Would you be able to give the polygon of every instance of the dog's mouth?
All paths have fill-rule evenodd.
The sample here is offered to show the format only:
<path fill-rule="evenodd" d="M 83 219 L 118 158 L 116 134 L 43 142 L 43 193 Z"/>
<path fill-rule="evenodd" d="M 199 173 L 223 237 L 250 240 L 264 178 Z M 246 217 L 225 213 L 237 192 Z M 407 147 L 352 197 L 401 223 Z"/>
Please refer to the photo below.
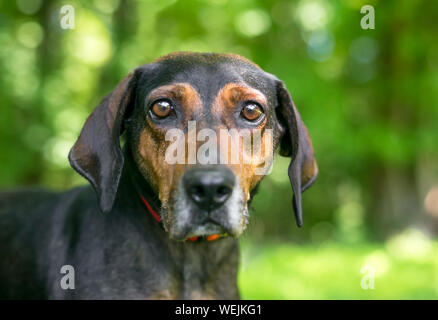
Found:
<path fill-rule="evenodd" d="M 185 240 L 193 242 L 202 241 L 206 240 L 207 241 L 214 241 L 224 237 L 228 236 L 228 234 L 224 228 L 220 225 L 210 219 L 210 221 L 200 225 L 196 226 L 190 231 Z"/>
<path fill-rule="evenodd" d="M 218 240 L 222 238 L 227 237 L 227 234 L 211 234 L 213 235 L 205 236 L 195 236 L 185 239 L 185 241 L 192 242 L 210 242 Z"/>
<path fill-rule="evenodd" d="M 181 228 L 176 228 L 173 226 L 165 229 L 169 232 L 170 237 L 175 240 L 180 241 L 196 242 L 207 241 L 209 242 L 221 239 L 232 235 L 231 231 L 226 229 L 223 225 L 210 219 L 206 219 L 209 220 L 202 223 L 192 224 L 188 224 Z"/>
<path fill-rule="evenodd" d="M 222 227 L 218 226 L 211 226 L 210 224 L 206 224 L 198 227 L 188 234 L 188 236 L 184 239 L 185 241 L 194 242 L 198 242 L 207 241 L 209 242 L 218 240 L 222 238 L 228 237 L 228 234 Z"/>

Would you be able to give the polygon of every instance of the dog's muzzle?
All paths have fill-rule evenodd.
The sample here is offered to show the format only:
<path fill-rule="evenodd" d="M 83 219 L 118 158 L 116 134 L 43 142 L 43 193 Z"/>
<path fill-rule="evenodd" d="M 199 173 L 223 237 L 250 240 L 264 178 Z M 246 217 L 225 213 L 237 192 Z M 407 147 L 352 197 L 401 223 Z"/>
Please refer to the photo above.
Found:
<path fill-rule="evenodd" d="M 243 193 L 237 178 L 234 174 L 228 167 L 219 165 L 211 166 L 203 165 L 193 167 L 187 170 L 180 181 L 175 195 L 171 214 L 172 218 L 169 221 L 168 229 L 172 238 L 179 240 L 194 238 L 196 239 L 200 237 L 208 240 L 210 235 L 217 237 L 226 235 L 237 236 L 242 232 L 246 224 L 246 204 L 243 199 Z"/>

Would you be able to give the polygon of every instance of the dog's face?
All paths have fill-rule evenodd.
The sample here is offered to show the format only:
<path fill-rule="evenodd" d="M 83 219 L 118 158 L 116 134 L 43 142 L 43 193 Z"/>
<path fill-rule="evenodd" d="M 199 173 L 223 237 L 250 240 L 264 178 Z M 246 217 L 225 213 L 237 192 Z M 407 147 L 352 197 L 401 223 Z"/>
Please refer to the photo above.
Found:
<path fill-rule="evenodd" d="M 280 153 L 292 158 L 289 173 L 294 194 L 294 206 L 299 226 L 301 222 L 301 202 L 300 193 L 316 179 L 317 169 L 310 140 L 290 97 L 282 82 L 242 57 L 226 54 L 178 53 L 165 56 L 150 64 L 138 68 L 120 83 L 118 87 L 105 99 L 88 120 L 76 144 L 70 154 L 70 160 L 74 168 L 92 183 L 98 194 L 102 211 L 111 210 L 123 164 L 123 158 L 118 140 L 124 125 L 127 131 L 127 145 L 141 174 L 158 196 L 161 204 L 161 215 L 165 227 L 172 239 L 182 240 L 195 236 L 206 236 L 214 234 L 240 235 L 248 223 L 248 204 L 256 187 L 270 168 L 273 160 L 273 152 L 280 144 Z"/>
<path fill-rule="evenodd" d="M 233 129 L 238 133 L 260 131 L 259 145 L 262 156 L 266 149 L 272 149 L 279 140 L 282 130 L 275 114 L 276 94 L 274 79 L 252 64 L 240 58 L 225 56 L 183 55 L 179 54 L 165 57 L 157 61 L 153 66 L 142 71 L 139 79 L 135 111 L 132 117 L 129 133 L 133 154 L 137 164 L 144 176 L 157 192 L 163 208 L 162 213 L 164 225 L 174 239 L 225 233 L 236 237 L 246 228 L 248 212 L 247 206 L 251 193 L 267 171 L 272 160 L 272 152 L 267 153 L 266 161 L 256 161 L 254 152 L 248 153 L 241 137 L 237 153 L 242 156 L 233 162 L 231 158 L 232 141 L 227 129 Z M 172 129 L 179 129 L 182 134 L 180 144 L 183 151 L 182 160 L 177 163 L 171 163 L 166 157 L 175 141 L 167 141 L 166 136 Z M 213 142 L 207 156 L 206 163 L 200 164 L 204 142 Z M 208 141 L 203 135 L 209 129 L 215 141 Z M 271 129 L 275 138 L 267 139 L 264 134 Z M 190 161 L 189 148 L 195 152 L 194 161 Z M 252 159 L 244 161 L 243 154 Z"/>

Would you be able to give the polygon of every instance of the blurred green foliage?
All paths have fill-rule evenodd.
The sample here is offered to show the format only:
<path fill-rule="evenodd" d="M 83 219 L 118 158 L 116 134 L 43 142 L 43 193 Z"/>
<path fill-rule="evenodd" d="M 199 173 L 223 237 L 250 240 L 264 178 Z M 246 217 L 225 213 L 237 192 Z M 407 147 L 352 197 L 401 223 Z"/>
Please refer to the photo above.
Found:
<path fill-rule="evenodd" d="M 85 182 L 68 165 L 67 154 L 91 109 L 132 69 L 174 50 L 231 52 L 243 55 L 285 81 L 311 135 L 320 171 L 318 182 L 304 194 L 304 228 L 297 229 L 292 219 L 291 193 L 286 172 L 289 159 L 277 158 L 271 175 L 266 177 L 253 204 L 251 224 L 246 237 L 257 244 L 268 239 L 274 243 L 293 240 L 306 246 L 293 248 L 288 245 L 246 246 L 257 258 L 247 260 L 248 270 L 240 275 L 245 297 L 314 298 L 436 297 L 436 281 L 426 282 L 425 277 L 437 278 L 436 262 L 416 262 L 396 261 L 373 241 L 387 241 L 407 228 L 412 228 L 432 239 L 438 231 L 438 125 L 438 7 L 434 1 L 320 0 L 280 1 L 244 0 L 154 0 L 134 1 L 118 0 L 68 1 L 19 0 L 0 2 L 0 187 L 9 188 L 21 185 L 43 185 L 51 188 L 65 189 Z M 362 292 L 358 283 L 359 262 L 377 250 L 392 266 L 374 292 Z M 375 7 L 376 25 L 375 30 L 362 30 L 360 9 L 365 3 Z M 62 30 L 60 8 L 67 4 L 75 8 L 75 29 Z M 429 253 L 436 255 L 436 244 Z"/>
<path fill-rule="evenodd" d="M 438 299 L 438 257 L 436 253 L 438 249 L 438 244 L 432 242 L 417 232 L 410 230 L 391 239 L 383 245 L 369 244 L 364 244 L 349 246 L 328 242 L 316 247 L 307 245 L 301 246 L 283 243 L 263 243 L 256 245 L 250 242 L 243 245 L 243 256 L 239 278 L 239 282 L 242 298 L 247 299 Z M 369 276 L 373 276 L 373 283 L 369 282 Z"/>

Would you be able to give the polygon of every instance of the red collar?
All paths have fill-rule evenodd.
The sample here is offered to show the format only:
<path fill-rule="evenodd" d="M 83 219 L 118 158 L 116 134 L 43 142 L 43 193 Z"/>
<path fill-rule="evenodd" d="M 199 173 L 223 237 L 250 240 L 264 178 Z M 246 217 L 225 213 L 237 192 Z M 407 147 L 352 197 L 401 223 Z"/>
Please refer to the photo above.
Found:
<path fill-rule="evenodd" d="M 161 218 L 159 214 L 154 210 L 145 198 L 141 195 L 140 196 L 140 197 L 142 201 L 146 207 L 149 212 L 152 216 L 157 222 L 161 222 Z"/>
<path fill-rule="evenodd" d="M 157 221 L 159 224 L 161 221 L 161 217 L 152 207 L 145 198 L 141 195 L 140 194 L 140 198 L 150 214 L 151 214 L 155 221 Z M 220 238 L 220 235 L 218 234 L 214 234 L 206 237 L 207 242 L 208 241 L 212 241 L 216 240 Z M 187 238 L 188 241 L 195 242 L 199 239 L 199 236 L 195 236 L 193 237 Z"/>

